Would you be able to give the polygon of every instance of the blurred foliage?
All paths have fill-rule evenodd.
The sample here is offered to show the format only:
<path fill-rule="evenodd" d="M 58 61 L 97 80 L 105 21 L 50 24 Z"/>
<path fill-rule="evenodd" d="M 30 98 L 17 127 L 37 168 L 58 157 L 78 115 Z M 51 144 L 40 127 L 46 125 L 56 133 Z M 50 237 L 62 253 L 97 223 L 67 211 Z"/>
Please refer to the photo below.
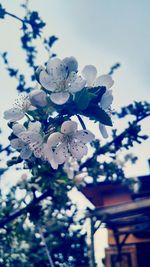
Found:
<path fill-rule="evenodd" d="M 50 197 L 40 203 L 34 204 L 35 195 L 38 190 L 34 188 L 38 186 L 28 182 L 26 180 L 19 183 L 11 189 L 10 193 L 5 196 L 1 196 L 1 218 L 7 217 L 9 213 L 22 207 L 26 206 L 26 199 L 32 199 L 30 207 L 27 212 L 23 212 L 20 217 L 18 217 L 13 222 L 8 224 L 1 228 L 0 235 L 1 241 L 2 241 L 0 249 L 0 266 L 50 266 L 47 255 L 45 251 L 45 243 L 48 248 L 55 266 L 88 266 L 88 253 L 87 246 L 85 246 L 85 234 L 81 233 L 82 226 L 75 219 L 77 210 L 68 199 L 67 192 L 63 189 L 63 196 L 60 194 L 62 189 L 52 193 Z M 16 194 L 20 191 L 23 195 L 22 199 L 17 200 Z M 44 243 L 41 237 L 41 230 L 44 237 Z M 46 187 L 46 181 L 44 185 Z"/>

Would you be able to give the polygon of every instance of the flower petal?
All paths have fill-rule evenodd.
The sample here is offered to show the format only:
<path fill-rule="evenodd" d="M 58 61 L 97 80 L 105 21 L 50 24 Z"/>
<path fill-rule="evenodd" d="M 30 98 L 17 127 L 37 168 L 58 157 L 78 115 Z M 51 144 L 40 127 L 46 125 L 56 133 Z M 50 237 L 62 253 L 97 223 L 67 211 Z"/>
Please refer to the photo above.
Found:
<path fill-rule="evenodd" d="M 39 80 L 42 86 L 46 89 L 52 92 L 55 91 L 55 90 L 57 87 L 56 83 L 52 80 L 51 76 L 45 71 L 41 71 L 39 76 Z"/>
<path fill-rule="evenodd" d="M 101 99 L 100 104 L 101 108 L 105 110 L 106 109 L 108 109 L 111 105 L 113 101 L 113 99 L 112 90 L 107 90 L 103 95 Z"/>
<path fill-rule="evenodd" d="M 75 80 L 69 84 L 71 85 L 68 86 L 68 90 L 70 93 L 74 93 L 79 91 L 83 89 L 86 83 L 86 79 L 85 81 L 81 76 L 77 76 Z"/>
<path fill-rule="evenodd" d="M 79 171 L 79 165 L 76 159 L 75 159 L 71 157 L 69 157 L 66 161 L 63 167 L 64 171 L 66 172 L 69 179 L 73 179 L 74 176 L 76 171 Z"/>
<path fill-rule="evenodd" d="M 71 72 L 67 78 L 66 81 L 67 86 L 68 84 L 68 89 L 70 87 L 73 82 L 74 84 L 74 82 L 77 78 L 77 73 L 75 72 Z"/>
<path fill-rule="evenodd" d="M 54 159 L 51 159 L 49 162 L 52 168 L 56 170 L 58 169 L 58 163 L 55 162 Z"/>
<path fill-rule="evenodd" d="M 76 122 L 74 121 L 68 120 L 70 121 L 67 121 L 63 122 L 62 126 L 61 127 L 61 132 L 65 134 L 69 134 L 73 133 L 77 130 L 77 126 L 78 126 Z"/>
<path fill-rule="evenodd" d="M 67 69 L 65 64 L 63 64 L 63 61 L 57 58 L 53 58 L 55 59 L 49 59 L 48 63 L 47 64 L 47 71 L 52 78 L 58 82 L 62 81 L 67 78 L 68 74 L 68 69 Z"/>
<path fill-rule="evenodd" d="M 40 145 L 43 141 L 41 134 L 40 134 L 36 132 L 29 132 L 29 135 L 30 143 L 35 143 Z"/>
<path fill-rule="evenodd" d="M 74 170 L 70 168 L 70 170 L 69 168 L 66 172 L 69 179 L 73 179 L 74 175 Z"/>
<path fill-rule="evenodd" d="M 57 169 L 58 167 L 58 162 L 57 164 L 54 160 L 54 153 L 51 148 L 48 144 L 44 144 L 43 149 L 43 156 L 50 164 L 53 169 Z"/>
<path fill-rule="evenodd" d="M 87 154 L 88 150 L 87 146 L 85 146 L 85 144 L 80 141 L 78 142 L 72 141 L 70 145 L 70 151 L 73 157 L 77 159 L 78 160 L 80 160 L 83 156 Z"/>
<path fill-rule="evenodd" d="M 20 120 L 24 117 L 24 112 L 20 109 L 14 108 L 12 108 L 4 112 L 4 119 L 11 121 L 9 122 L 14 122 Z"/>
<path fill-rule="evenodd" d="M 22 132 L 18 135 L 20 139 L 24 142 L 29 144 L 37 142 L 35 143 L 37 143 L 41 144 L 42 142 L 42 138 L 40 134 L 36 132 L 30 131 L 24 131 L 26 132 Z"/>
<path fill-rule="evenodd" d="M 97 78 L 94 84 L 94 86 L 104 86 L 108 89 L 112 87 L 114 83 L 114 82 L 111 76 L 106 74 L 107 75 L 102 75 Z"/>
<path fill-rule="evenodd" d="M 22 149 L 20 153 L 20 157 L 25 160 L 26 159 L 30 158 L 32 154 L 32 152 L 29 148 L 28 145 L 25 145 Z"/>
<path fill-rule="evenodd" d="M 10 142 L 10 144 L 14 149 L 18 149 L 19 150 L 23 148 L 24 146 L 24 144 L 22 140 L 18 138 L 14 138 L 16 139 L 12 139 Z"/>
<path fill-rule="evenodd" d="M 23 132 L 22 131 L 19 135 L 18 133 L 18 137 L 25 143 L 30 143 L 30 141 L 31 131 L 30 133 L 27 131 Z"/>
<path fill-rule="evenodd" d="M 73 57 L 67 57 L 63 59 L 62 62 L 65 66 L 66 64 L 67 69 L 68 67 L 69 72 L 73 72 L 71 71 L 76 72 L 77 72 L 78 67 L 78 63 L 76 59 Z"/>
<path fill-rule="evenodd" d="M 38 108 L 32 105 L 31 104 L 27 111 L 33 111 L 37 109 Z"/>
<path fill-rule="evenodd" d="M 62 164 L 68 159 L 69 155 L 67 145 L 66 143 L 63 143 L 59 145 L 58 146 L 55 150 L 54 153 L 54 161 L 58 164 Z"/>
<path fill-rule="evenodd" d="M 97 70 L 95 66 L 91 65 L 87 65 L 83 68 L 82 73 L 83 77 L 85 78 L 87 82 L 87 86 L 92 86 L 96 78 L 97 72 Z"/>
<path fill-rule="evenodd" d="M 56 104 L 59 105 L 65 104 L 68 100 L 70 96 L 71 95 L 67 92 L 61 92 L 59 93 L 52 93 L 50 96 L 51 101 Z"/>
<path fill-rule="evenodd" d="M 88 130 L 81 130 L 77 131 L 74 135 L 74 138 L 79 139 L 77 140 L 84 142 L 82 143 L 87 143 L 92 141 L 95 137 L 93 133 L 92 133 Z"/>
<path fill-rule="evenodd" d="M 104 125 L 100 123 L 99 126 L 100 131 L 104 139 L 105 137 L 105 139 L 108 138 L 108 135 L 105 125 Z"/>
<path fill-rule="evenodd" d="M 30 93 L 29 97 L 30 97 L 31 104 L 35 106 L 43 107 L 47 105 L 47 96 L 45 92 L 43 90 L 37 89 L 38 90 L 34 90 Z"/>
<path fill-rule="evenodd" d="M 59 143 L 63 141 L 63 134 L 62 134 L 58 132 L 54 132 L 56 133 L 52 133 L 49 137 L 47 141 L 48 146 L 53 147 L 54 147 L 59 144 Z"/>
<path fill-rule="evenodd" d="M 48 73 L 48 74 L 53 76 L 53 71 L 54 73 L 56 69 L 58 69 L 62 61 L 58 58 L 51 58 L 53 59 L 50 58 L 47 63 L 46 68 L 46 69 Z"/>
<path fill-rule="evenodd" d="M 32 132 L 36 133 L 34 132 L 39 133 L 41 129 L 41 123 L 38 121 L 34 122 L 29 122 L 28 129 L 30 131 L 34 131 Z"/>
<path fill-rule="evenodd" d="M 18 123 L 14 124 L 12 128 L 13 132 L 13 134 L 17 136 L 22 132 L 26 131 L 26 128 L 21 124 Z"/>
<path fill-rule="evenodd" d="M 52 149 L 48 144 L 44 144 L 43 147 L 43 155 L 44 159 L 48 160 L 49 161 L 53 159 L 53 153 Z"/>

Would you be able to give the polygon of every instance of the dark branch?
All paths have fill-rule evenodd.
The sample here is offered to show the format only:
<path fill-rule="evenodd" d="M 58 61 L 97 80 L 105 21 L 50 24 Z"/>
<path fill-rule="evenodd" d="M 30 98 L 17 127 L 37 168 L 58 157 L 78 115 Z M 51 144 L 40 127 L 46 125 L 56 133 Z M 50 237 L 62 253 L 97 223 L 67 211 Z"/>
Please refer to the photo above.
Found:
<path fill-rule="evenodd" d="M 120 145 L 123 139 L 127 137 L 128 133 L 130 133 L 130 131 L 133 126 L 133 125 L 137 125 L 139 122 L 143 120 L 149 116 L 150 116 L 149 112 L 147 115 L 146 113 L 143 117 L 139 118 L 129 125 L 129 127 L 125 129 L 122 133 L 117 136 L 111 141 L 102 147 L 101 147 L 97 150 L 96 150 L 92 156 L 92 157 L 87 160 L 82 164 L 80 166 L 80 170 L 82 170 L 84 168 L 89 166 L 98 155 L 108 153 L 106 152 L 110 151 L 110 147 L 114 144 L 114 145 L 118 143 L 119 141 Z M 116 151 L 120 149 L 120 146 L 117 148 L 115 148 L 115 152 Z"/>
<path fill-rule="evenodd" d="M 44 199 L 51 195 L 53 191 L 51 190 L 53 189 L 48 189 L 48 190 L 44 192 L 41 196 L 38 197 L 33 199 L 26 207 L 19 210 L 11 214 L 5 218 L 3 218 L 0 222 L 0 228 L 2 228 L 7 224 L 20 216 L 28 212 L 30 212 L 31 208 L 32 207 L 34 206 Z"/>
<path fill-rule="evenodd" d="M 31 24 L 26 20 L 24 20 L 17 16 L 9 12 L 5 11 L 5 14 L 9 16 L 18 20 L 24 24 L 24 23 Z"/>

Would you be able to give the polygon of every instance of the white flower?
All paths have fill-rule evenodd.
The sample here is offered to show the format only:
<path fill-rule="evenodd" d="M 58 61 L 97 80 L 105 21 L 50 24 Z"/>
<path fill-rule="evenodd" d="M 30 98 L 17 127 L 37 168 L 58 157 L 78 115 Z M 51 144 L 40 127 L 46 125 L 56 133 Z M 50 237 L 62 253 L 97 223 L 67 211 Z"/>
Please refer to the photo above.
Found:
<path fill-rule="evenodd" d="M 79 91 L 84 87 L 86 82 L 82 77 L 77 75 L 77 70 L 78 64 L 75 58 L 71 57 L 70 58 L 66 58 L 62 60 L 58 59 L 59 58 L 49 59 L 49 60 L 47 64 L 46 70 L 41 70 L 40 74 L 39 75 L 39 80 L 42 86 L 47 90 L 51 92 L 50 97 L 51 101 L 55 103 L 56 104 L 61 105 L 67 102 L 70 96 L 70 94 L 73 94 Z"/>
<path fill-rule="evenodd" d="M 15 102 L 13 106 L 14 107 L 4 112 L 4 119 L 11 121 L 9 122 L 14 122 L 22 119 L 27 111 L 31 110 L 35 110 L 36 108 L 32 106 L 28 95 L 26 94 L 20 94 L 19 98 L 15 100 Z"/>
<path fill-rule="evenodd" d="M 83 156 L 87 154 L 88 150 L 87 146 L 85 144 L 92 141 L 94 138 L 94 136 L 90 131 L 86 130 L 77 130 L 77 123 L 73 121 L 66 121 L 62 124 L 61 129 L 61 134 L 60 132 L 56 132 L 51 134 L 48 139 L 45 154 L 45 156 L 51 164 L 51 160 L 52 161 L 51 165 L 56 164 L 55 169 L 57 168 L 59 164 L 62 164 L 68 160 L 70 156 L 78 160 L 80 160 Z"/>
<path fill-rule="evenodd" d="M 79 171 L 79 166 L 78 162 L 74 159 L 75 158 L 69 157 L 67 161 L 65 163 L 63 168 L 65 172 L 66 172 L 69 179 L 73 179 L 75 172 Z"/>
<path fill-rule="evenodd" d="M 44 143 L 43 138 L 41 132 L 41 123 L 37 121 L 38 122 L 30 122 L 27 130 L 23 132 L 22 132 L 18 135 L 21 140 L 29 145 L 30 150 L 32 151 L 35 157 L 39 158 L 43 157 L 43 151 Z"/>
<path fill-rule="evenodd" d="M 13 125 L 12 130 L 13 128 L 13 133 L 17 138 L 12 139 L 10 142 L 11 146 L 16 149 L 20 151 L 20 155 L 22 159 L 27 159 L 32 155 L 32 151 L 35 157 L 40 158 L 43 156 L 43 139 L 41 133 L 40 134 L 41 128 L 41 123 L 37 121 L 38 122 L 30 122 L 27 130 L 23 125 L 16 123 L 18 124 Z"/>
<path fill-rule="evenodd" d="M 108 113 L 108 112 L 111 113 L 111 105 L 113 101 L 113 99 L 112 90 L 106 90 L 106 91 L 103 95 L 99 104 L 99 105 L 104 111 Z M 108 135 L 107 130 L 105 125 L 100 123 L 99 126 L 100 131 L 103 137 L 104 138 L 108 138 Z"/>
<path fill-rule="evenodd" d="M 113 101 L 113 99 L 112 90 L 108 90 L 113 86 L 114 82 L 111 76 L 106 74 L 107 75 L 102 75 L 97 77 L 97 69 L 92 65 L 86 65 L 82 71 L 82 74 L 85 79 L 86 79 L 87 83 L 86 85 L 89 87 L 93 87 L 102 86 L 106 87 L 106 91 L 103 95 L 99 104 L 100 107 L 107 113 L 111 111 L 111 105 Z M 108 135 L 107 130 L 105 125 L 100 123 L 99 126 L 100 131 L 102 135 L 104 138 L 108 138 Z"/>
<path fill-rule="evenodd" d="M 12 126 L 13 134 L 17 137 L 15 138 L 10 141 L 10 145 L 15 149 L 19 151 L 20 151 L 20 157 L 25 160 L 26 159 L 30 158 L 30 157 L 32 154 L 32 152 L 27 143 L 21 140 L 21 138 L 19 138 L 19 134 L 20 134 L 26 131 L 26 129 L 23 125 L 19 124 L 16 124 Z"/>
<path fill-rule="evenodd" d="M 89 87 L 105 86 L 107 90 L 113 86 L 114 82 L 111 76 L 106 74 L 107 75 L 102 75 L 97 77 L 97 70 L 95 66 L 91 65 L 87 65 L 83 68 L 82 73 L 82 75 L 86 81 L 87 83 L 85 84 Z"/>

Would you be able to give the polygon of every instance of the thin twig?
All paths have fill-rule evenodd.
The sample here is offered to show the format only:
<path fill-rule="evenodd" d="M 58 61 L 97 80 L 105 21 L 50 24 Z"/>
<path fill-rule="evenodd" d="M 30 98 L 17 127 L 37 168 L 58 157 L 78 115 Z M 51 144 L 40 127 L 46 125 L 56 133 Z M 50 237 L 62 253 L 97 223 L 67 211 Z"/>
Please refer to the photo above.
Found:
<path fill-rule="evenodd" d="M 25 23 L 30 24 L 28 21 L 24 20 L 17 16 L 11 13 L 6 11 L 5 14 L 12 17 L 13 18 L 17 19 L 18 20 L 24 24 Z"/>
<path fill-rule="evenodd" d="M 40 226 L 38 226 L 39 231 L 41 238 L 42 241 L 44 245 L 45 251 L 46 253 L 51 267 L 54 267 L 54 264 L 51 256 L 50 251 L 47 244 L 42 230 Z"/>
<path fill-rule="evenodd" d="M 83 120 L 80 115 L 76 114 L 78 115 L 76 115 L 81 125 L 84 130 L 86 129 L 86 127 Z"/>
<path fill-rule="evenodd" d="M 126 135 L 130 130 L 131 128 L 134 124 L 138 124 L 139 122 L 143 120 L 147 117 L 150 116 L 150 114 L 146 114 L 144 117 L 140 118 L 139 118 L 136 120 L 127 128 L 119 135 L 111 141 L 102 147 L 101 147 L 94 152 L 92 156 L 83 163 L 80 166 L 80 170 L 84 169 L 83 168 L 88 166 L 93 160 L 95 158 L 99 155 L 104 153 L 105 151 L 105 154 L 108 150 L 109 152 L 110 147 L 118 141 L 116 140 L 123 140 Z"/>
<path fill-rule="evenodd" d="M 113 75 L 115 70 L 119 68 L 121 66 L 120 63 L 117 63 L 115 64 L 111 67 L 109 72 L 108 75 Z"/>

